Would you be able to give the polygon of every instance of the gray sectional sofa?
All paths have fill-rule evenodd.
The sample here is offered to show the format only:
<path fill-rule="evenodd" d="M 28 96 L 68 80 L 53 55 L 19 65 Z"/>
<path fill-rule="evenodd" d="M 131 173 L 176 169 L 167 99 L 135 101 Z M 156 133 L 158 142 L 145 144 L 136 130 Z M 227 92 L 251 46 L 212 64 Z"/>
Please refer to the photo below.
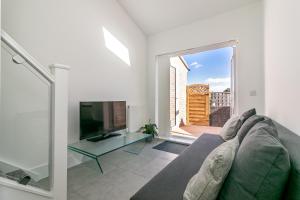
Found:
<path fill-rule="evenodd" d="M 225 142 L 219 135 L 203 134 L 179 156 L 168 165 L 137 192 L 130 200 L 182 200 L 185 189 L 187 184 L 193 175 L 197 173 L 206 157 L 210 152 L 224 142 Z M 285 191 L 282 196 L 282 199 L 291 200 L 300 200 L 300 137 L 274 121 L 277 128 L 279 138 L 281 142 L 289 152 L 291 166 L 289 178 L 285 186 L 284 185 Z M 253 170 L 259 170 L 258 168 Z"/>

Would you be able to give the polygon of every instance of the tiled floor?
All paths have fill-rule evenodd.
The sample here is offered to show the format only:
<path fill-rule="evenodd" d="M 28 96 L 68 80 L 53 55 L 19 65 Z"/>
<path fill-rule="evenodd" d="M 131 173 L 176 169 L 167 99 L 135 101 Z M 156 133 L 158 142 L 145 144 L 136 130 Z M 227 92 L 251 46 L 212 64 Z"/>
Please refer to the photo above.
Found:
<path fill-rule="evenodd" d="M 68 200 L 127 200 L 155 175 L 178 155 L 153 149 L 151 148 L 163 141 L 156 140 L 151 143 L 147 143 L 139 155 L 136 155 L 125 152 L 123 148 L 105 155 L 99 159 L 105 174 L 101 174 L 95 161 L 91 160 L 68 170 Z M 132 144 L 138 148 L 141 148 L 145 143 Z"/>
<path fill-rule="evenodd" d="M 180 134 L 197 137 L 197 138 L 201 136 L 204 133 L 219 134 L 219 133 L 222 128 L 220 127 L 207 126 L 189 125 L 190 126 L 174 127 L 172 128 L 172 132 L 179 134 Z"/>

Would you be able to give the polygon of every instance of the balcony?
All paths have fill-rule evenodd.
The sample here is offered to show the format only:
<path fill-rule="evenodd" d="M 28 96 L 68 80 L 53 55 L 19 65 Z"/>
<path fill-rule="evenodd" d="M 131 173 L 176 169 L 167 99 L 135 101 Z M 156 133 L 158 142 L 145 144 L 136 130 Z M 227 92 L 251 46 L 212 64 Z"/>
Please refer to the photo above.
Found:
<path fill-rule="evenodd" d="M 178 107 L 176 110 L 176 123 L 171 129 L 172 134 L 180 134 L 188 136 L 199 137 L 204 133 L 219 134 L 219 132 L 231 115 L 231 96 L 230 89 L 228 89 L 223 92 L 209 92 L 209 84 L 195 84 L 187 86 L 186 91 L 186 102 L 185 106 Z M 185 115 L 179 114 L 186 111 Z M 185 117 L 187 119 L 182 119 Z M 180 117 L 180 119 L 177 118 Z"/>

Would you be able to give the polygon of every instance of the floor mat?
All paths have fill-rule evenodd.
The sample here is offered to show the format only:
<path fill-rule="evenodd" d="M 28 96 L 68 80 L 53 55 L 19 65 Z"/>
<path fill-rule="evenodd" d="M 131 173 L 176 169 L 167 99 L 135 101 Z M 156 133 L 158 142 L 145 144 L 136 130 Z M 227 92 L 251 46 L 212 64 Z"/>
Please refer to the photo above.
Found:
<path fill-rule="evenodd" d="M 153 147 L 153 149 L 155 149 L 168 152 L 176 154 L 179 154 L 185 150 L 189 145 L 187 144 L 183 144 L 167 141 L 165 141 Z"/>

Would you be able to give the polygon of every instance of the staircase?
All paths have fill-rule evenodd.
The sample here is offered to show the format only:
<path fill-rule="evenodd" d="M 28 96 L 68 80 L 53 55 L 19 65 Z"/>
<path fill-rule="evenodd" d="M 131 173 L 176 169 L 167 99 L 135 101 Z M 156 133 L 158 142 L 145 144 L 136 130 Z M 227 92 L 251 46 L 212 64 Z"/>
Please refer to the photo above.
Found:
<path fill-rule="evenodd" d="M 54 64 L 47 68 L 43 66 L 37 61 L 3 30 L 1 32 L 1 44 L 0 97 L 0 169 L 1 173 L 0 182 L 0 199 L 15 199 L 21 196 L 23 200 L 36 199 L 54 199 L 65 200 L 67 187 L 67 124 L 68 102 L 68 75 L 69 67 L 61 64 Z M 29 176 L 31 180 L 27 183 L 20 181 L 23 175 Z"/>

